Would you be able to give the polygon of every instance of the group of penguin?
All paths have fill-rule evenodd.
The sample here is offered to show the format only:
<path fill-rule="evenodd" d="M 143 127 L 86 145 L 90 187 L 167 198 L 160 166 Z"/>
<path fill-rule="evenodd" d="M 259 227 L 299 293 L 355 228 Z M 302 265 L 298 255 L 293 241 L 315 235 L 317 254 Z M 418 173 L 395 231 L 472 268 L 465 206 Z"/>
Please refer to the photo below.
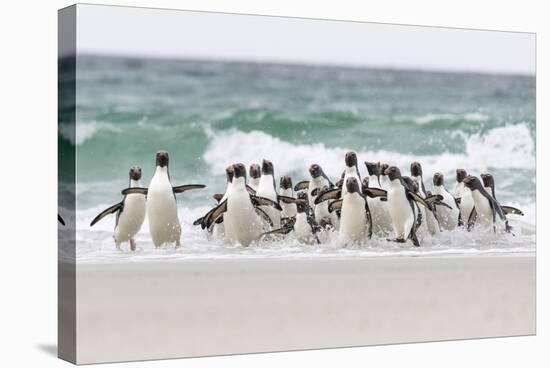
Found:
<path fill-rule="evenodd" d="M 490 227 L 510 233 L 511 229 L 507 219 L 507 215 L 524 215 L 518 208 L 500 205 L 496 198 L 494 176 L 485 172 L 478 177 L 470 175 L 463 169 L 456 169 L 456 184 L 452 193 L 445 188 L 443 173 L 434 173 L 432 192 L 426 190 L 421 163 L 413 162 L 410 166 L 410 176 L 404 176 L 398 167 L 376 162 L 364 162 L 369 176 L 361 178 L 356 152 L 347 152 L 344 159 L 345 166 L 340 179 L 334 183 L 317 163 L 309 167 L 310 178 L 292 185 L 292 179 L 288 176 L 281 177 L 277 192 L 273 163 L 268 160 L 250 166 L 248 172 L 244 164 L 238 163 L 226 167 L 226 192 L 212 195 L 217 205 L 193 223 L 208 232 L 209 236 L 218 236 L 233 244 L 245 246 L 264 238 L 277 238 L 290 234 L 300 242 L 313 244 L 325 241 L 330 234 L 336 233 L 340 244 L 364 242 L 374 236 L 401 243 L 411 242 L 415 246 L 420 246 L 420 241 L 431 234 L 462 228 L 469 231 L 474 227 Z M 91 227 L 108 214 L 117 214 L 114 238 L 117 249 L 124 242 L 129 242 L 132 250 L 136 248 L 134 237 L 140 229 L 147 213 L 152 240 L 156 248 L 170 242 L 180 247 L 181 228 L 178 218 L 175 194 L 206 187 L 201 184 L 172 186 L 168 169 L 168 153 L 160 150 L 156 156 L 156 170 L 148 188 L 142 187 L 140 167 L 131 167 L 129 175 L 129 187 L 121 191 L 124 196 L 122 201 L 104 210 L 91 221 Z"/>

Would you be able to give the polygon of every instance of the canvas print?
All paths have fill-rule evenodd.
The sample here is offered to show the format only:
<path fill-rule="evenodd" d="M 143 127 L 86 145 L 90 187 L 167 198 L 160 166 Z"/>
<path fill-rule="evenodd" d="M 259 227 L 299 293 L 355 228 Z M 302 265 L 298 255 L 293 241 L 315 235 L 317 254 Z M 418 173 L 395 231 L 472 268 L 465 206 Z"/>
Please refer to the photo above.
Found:
<path fill-rule="evenodd" d="M 88 363 L 401 343 L 535 334 L 536 169 L 535 162 L 535 34 L 520 33 L 90 5 L 75 5 L 59 12 L 59 357 L 78 363 Z"/>

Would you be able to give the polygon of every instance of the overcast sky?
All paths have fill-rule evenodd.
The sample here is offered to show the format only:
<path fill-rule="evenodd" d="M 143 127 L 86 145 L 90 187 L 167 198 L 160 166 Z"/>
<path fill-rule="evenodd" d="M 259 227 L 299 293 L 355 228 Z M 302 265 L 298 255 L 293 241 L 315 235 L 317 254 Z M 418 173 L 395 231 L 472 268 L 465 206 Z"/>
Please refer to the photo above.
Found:
<path fill-rule="evenodd" d="M 211 59 L 324 64 L 413 69 L 525 74 L 535 75 L 535 34 L 486 31 L 365 23 L 254 16 L 91 5 L 78 5 L 77 16 L 78 52 L 155 57 L 202 58 Z"/>

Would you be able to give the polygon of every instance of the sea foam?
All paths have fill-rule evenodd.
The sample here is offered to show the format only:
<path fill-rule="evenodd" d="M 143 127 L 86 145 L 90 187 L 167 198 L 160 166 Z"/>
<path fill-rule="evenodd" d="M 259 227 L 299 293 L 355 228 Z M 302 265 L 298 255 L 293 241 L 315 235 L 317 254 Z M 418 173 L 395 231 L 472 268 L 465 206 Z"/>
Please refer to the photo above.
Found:
<path fill-rule="evenodd" d="M 435 155 L 414 155 L 385 150 L 375 151 L 368 150 L 357 152 L 360 162 L 364 160 L 384 162 L 407 170 L 412 161 L 422 162 L 426 178 L 437 170 L 447 174 L 452 174 L 456 168 L 463 167 L 472 172 L 481 172 L 489 169 L 524 168 L 534 168 L 535 162 L 534 141 L 526 123 L 493 128 L 486 133 L 469 135 L 458 133 L 459 137 L 464 140 L 465 153 L 452 153 L 448 152 Z M 309 166 L 313 163 L 319 163 L 326 173 L 334 178 L 339 178 L 343 168 L 343 157 L 350 147 L 330 147 L 322 143 L 316 144 L 293 144 L 261 131 L 244 132 L 236 129 L 231 129 L 217 134 L 209 133 L 211 140 L 202 158 L 208 163 L 212 173 L 224 172 L 226 166 L 235 162 L 241 162 L 247 165 L 258 162 L 263 158 L 267 158 L 274 162 L 277 175 L 300 173 L 305 177 Z M 364 172 L 364 167 L 360 164 L 360 170 Z"/>

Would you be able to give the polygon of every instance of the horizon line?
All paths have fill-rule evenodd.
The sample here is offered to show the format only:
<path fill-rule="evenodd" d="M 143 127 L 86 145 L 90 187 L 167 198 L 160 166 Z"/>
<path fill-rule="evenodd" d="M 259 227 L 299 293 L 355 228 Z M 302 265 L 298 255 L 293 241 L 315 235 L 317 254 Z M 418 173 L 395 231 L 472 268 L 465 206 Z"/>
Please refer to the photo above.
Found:
<path fill-rule="evenodd" d="M 491 71 L 475 69 L 429 68 L 424 68 L 417 66 L 400 67 L 396 66 L 375 64 L 371 65 L 359 64 L 346 64 L 326 62 L 313 62 L 285 59 L 276 60 L 236 58 L 210 58 L 198 55 L 187 57 L 179 55 L 148 55 L 137 53 L 113 53 L 90 50 L 77 51 L 77 56 L 137 59 L 171 61 L 196 61 L 226 63 L 256 64 L 275 65 L 321 67 L 332 68 L 363 69 L 393 71 L 415 72 L 424 73 L 459 74 L 485 75 L 496 76 L 521 77 L 536 78 L 536 69 L 534 72 L 504 71 Z"/>

